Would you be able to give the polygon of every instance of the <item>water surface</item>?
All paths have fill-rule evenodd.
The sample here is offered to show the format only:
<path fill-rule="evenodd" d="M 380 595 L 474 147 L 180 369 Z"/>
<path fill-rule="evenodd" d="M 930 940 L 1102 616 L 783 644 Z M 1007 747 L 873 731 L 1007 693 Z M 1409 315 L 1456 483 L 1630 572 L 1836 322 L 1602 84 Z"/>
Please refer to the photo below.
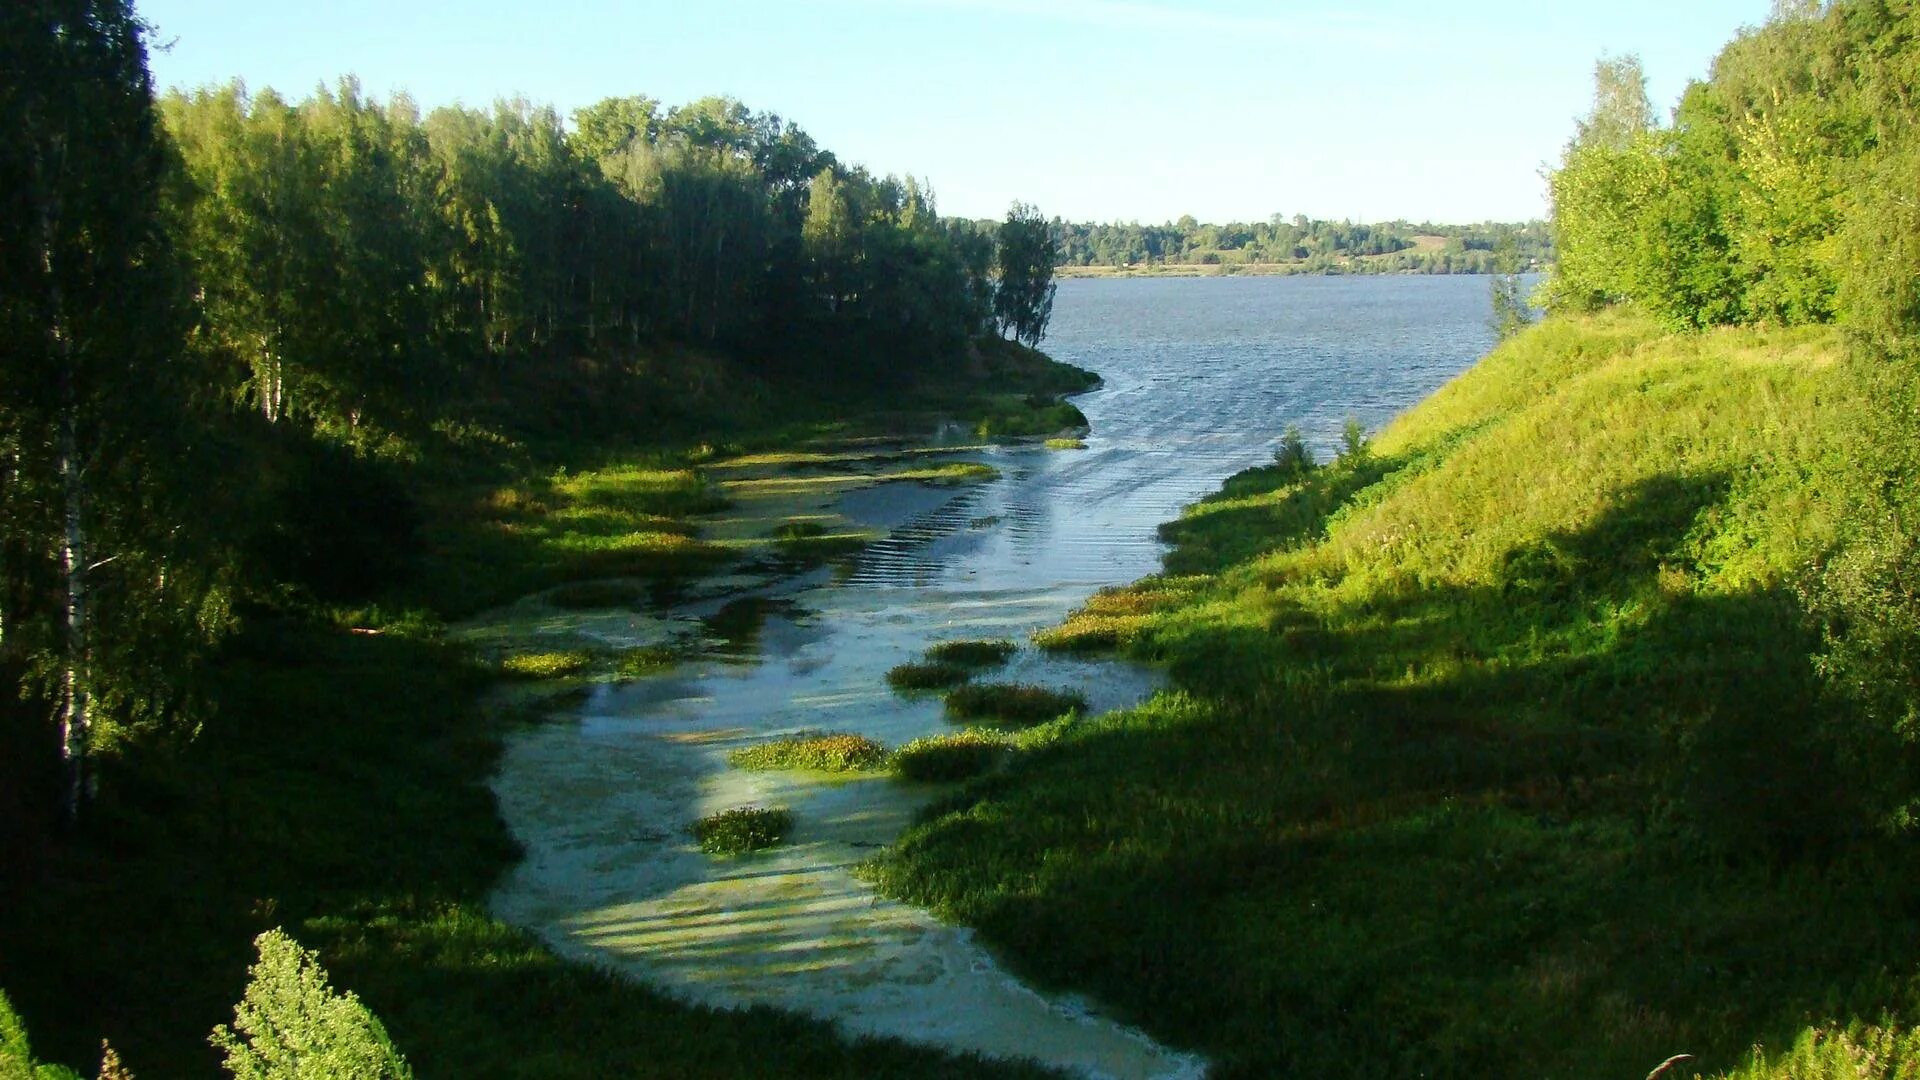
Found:
<path fill-rule="evenodd" d="M 1002 1056 L 1027 1055 L 1090 1075 L 1128 1077 L 1196 1075 L 1202 1064 L 1103 1016 L 1091 1002 L 1033 992 L 1006 973 L 967 931 L 873 894 L 852 868 L 895 837 L 934 791 L 878 778 L 844 781 L 730 771 L 724 753 L 766 737 L 806 730 L 854 731 L 893 746 L 947 727 L 937 698 L 902 699 L 885 688 L 884 672 L 942 638 L 1024 636 L 1059 619 L 1100 586 L 1127 582 L 1159 569 L 1155 527 L 1237 470 L 1265 461 L 1284 426 L 1297 422 L 1323 456 L 1349 415 L 1374 428 L 1461 371 L 1490 344 L 1486 278 L 1262 278 L 1062 281 L 1047 351 L 1102 373 L 1106 386 L 1077 400 L 1094 427 L 1083 452 L 999 447 L 960 454 L 998 467 L 998 480 L 958 489 L 897 482 L 836 491 L 820 506 L 887 532 L 851 563 L 773 582 L 748 580 L 648 616 L 518 618 L 537 633 L 588 633 L 610 644 L 699 639 L 701 656 L 662 677 L 596 688 L 575 716 L 512 737 L 496 785 L 503 813 L 528 853 L 496 893 L 495 910 L 565 951 L 625 970 L 692 999 L 723 1005 L 765 1003 L 828 1017 L 853 1032 L 893 1035 Z M 798 824 L 788 848 L 740 860 L 711 860 L 693 848 L 683 828 L 697 816 L 748 803 L 790 806 Z M 1156 675 L 1124 664 L 1045 658 L 1025 648 L 1001 677 L 1080 689 L 1097 709 L 1127 706 L 1153 691 Z M 742 491 L 765 469 L 715 472 Z"/>

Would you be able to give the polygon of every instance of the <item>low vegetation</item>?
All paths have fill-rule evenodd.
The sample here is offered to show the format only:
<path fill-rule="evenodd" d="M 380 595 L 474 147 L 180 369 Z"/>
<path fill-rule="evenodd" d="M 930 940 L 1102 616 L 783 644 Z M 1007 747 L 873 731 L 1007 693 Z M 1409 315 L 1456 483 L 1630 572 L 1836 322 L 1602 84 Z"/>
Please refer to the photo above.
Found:
<path fill-rule="evenodd" d="M 935 663 L 955 664 L 977 669 L 988 669 L 1003 666 L 1017 652 L 1018 646 L 1014 641 L 997 639 L 981 640 L 975 639 L 938 642 L 925 651 L 926 660 Z"/>
<path fill-rule="evenodd" d="M 1084 439 L 1069 437 L 1047 438 L 1043 444 L 1046 449 L 1053 450 L 1083 450 L 1087 448 L 1087 444 Z"/>
<path fill-rule="evenodd" d="M 737 855 L 766 849 L 783 844 L 793 828 L 792 812 L 784 808 L 748 806 L 729 809 L 698 820 L 689 827 L 689 831 L 704 852 L 716 855 Z"/>
<path fill-rule="evenodd" d="M 904 779 L 919 782 L 955 782 L 974 778 L 990 771 L 1008 754 L 1009 746 L 1003 735 L 970 729 L 963 731 L 922 737 L 903 745 L 894 752 L 890 760 L 897 775 Z"/>
<path fill-rule="evenodd" d="M 976 671 L 973 667 L 950 661 L 913 661 L 898 665 L 888 671 L 886 677 L 887 683 L 897 691 L 910 692 L 941 690 L 961 685 L 971 679 Z"/>
<path fill-rule="evenodd" d="M 875 769 L 885 764 L 888 756 L 886 748 L 872 739 L 853 734 L 834 733 L 803 735 L 765 742 L 732 751 L 726 757 L 733 767 L 751 771 L 800 770 L 841 773 Z"/>
<path fill-rule="evenodd" d="M 529 679 L 556 679 L 581 674 L 593 665 L 594 659 L 590 653 L 579 651 L 555 651 L 512 655 L 499 662 L 502 673 L 510 677 Z"/>
<path fill-rule="evenodd" d="M 1885 1076 L 1920 993 L 1920 866 L 1909 840 L 1882 831 L 1883 768 L 1861 711 L 1820 677 L 1821 636 L 1805 605 L 1823 553 L 1842 535 L 1858 474 L 1847 453 L 1874 370 L 1844 358 L 1841 336 L 1824 326 L 1671 336 L 1649 319 L 1615 314 L 1554 320 L 1525 332 L 1371 440 L 1318 469 L 1270 466 L 1236 477 L 1169 527 L 1171 575 L 1097 598 L 1082 615 L 1123 620 L 1112 638 L 1125 654 L 1165 664 L 1174 687 L 1139 708 L 1059 726 L 913 829 L 873 867 L 885 891 L 976 927 L 1034 979 L 1096 993 L 1163 1038 L 1206 1051 L 1223 1075 L 1640 1076 L 1677 1053 L 1698 1055 L 1669 1071 L 1823 1076 L 1792 1061 L 1865 1062 L 1859 1075 Z M 1841 1036 L 1860 1017 L 1884 1030 Z M 1747 1067 L 1752 1045 L 1776 1048 Z"/>
<path fill-rule="evenodd" d="M 1072 712 L 1084 712 L 1088 706 L 1084 696 L 1076 692 L 1056 690 L 1029 684 L 985 683 L 960 686 L 949 693 L 945 700 L 945 710 L 950 719 L 987 721 L 1014 726 L 1023 726 L 1042 723 Z"/>

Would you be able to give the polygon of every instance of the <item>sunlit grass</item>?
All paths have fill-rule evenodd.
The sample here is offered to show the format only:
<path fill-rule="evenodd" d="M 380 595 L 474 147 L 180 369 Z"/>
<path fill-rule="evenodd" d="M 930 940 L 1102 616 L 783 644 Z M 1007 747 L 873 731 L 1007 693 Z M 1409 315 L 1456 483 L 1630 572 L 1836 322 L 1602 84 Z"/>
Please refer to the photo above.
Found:
<path fill-rule="evenodd" d="M 502 673 L 514 678 L 537 679 L 561 678 L 584 673 L 593 663 L 592 655 L 582 651 L 554 651 L 550 652 L 524 653 L 506 657 L 499 663 Z"/>
<path fill-rule="evenodd" d="M 903 745 L 894 752 L 890 760 L 892 767 L 901 778 L 918 782 L 953 782 L 972 778 L 988 772 L 1005 757 L 1009 748 L 1004 736 L 995 733 L 970 730 L 922 737 Z"/>
<path fill-rule="evenodd" d="M 960 686 L 949 693 L 945 700 L 945 711 L 950 719 L 990 721 L 1012 725 L 1037 724 L 1073 712 L 1084 712 L 1088 706 L 1085 697 L 1077 692 L 1056 690 L 1030 684 L 986 683 Z"/>
<path fill-rule="evenodd" d="M 726 758 L 732 766 L 748 771 L 805 770 L 825 772 L 855 772 L 878 768 L 887 760 L 887 749 L 877 742 L 862 736 L 842 733 L 804 735 L 764 742 L 730 752 Z"/>

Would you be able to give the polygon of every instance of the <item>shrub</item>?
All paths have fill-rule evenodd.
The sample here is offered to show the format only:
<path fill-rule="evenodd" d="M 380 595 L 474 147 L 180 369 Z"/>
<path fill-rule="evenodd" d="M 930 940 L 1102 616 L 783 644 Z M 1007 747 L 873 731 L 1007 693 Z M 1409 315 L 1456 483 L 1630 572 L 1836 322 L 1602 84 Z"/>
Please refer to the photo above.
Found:
<path fill-rule="evenodd" d="M 927 649 L 925 655 L 929 662 L 955 664 L 977 668 L 997 667 L 1006 663 L 1018 649 L 1016 643 L 1008 640 L 958 640 L 937 643 Z"/>
<path fill-rule="evenodd" d="M 503 674 L 516 678 L 539 679 L 562 678 L 579 674 L 590 666 L 593 659 L 590 654 L 580 651 L 555 651 L 520 654 L 508 657 L 501 661 L 500 667 Z"/>
<path fill-rule="evenodd" d="M 909 662 L 896 666 L 887 673 L 886 680 L 895 690 L 908 691 L 944 689 L 960 685 L 971 677 L 973 670 L 964 665 L 951 662 L 934 661 L 930 662 Z"/>
<path fill-rule="evenodd" d="M 989 772 L 1009 749 L 1003 737 L 986 732 L 967 730 L 961 732 L 924 737 L 908 743 L 893 754 L 891 762 L 897 775 L 906 780 L 928 782 L 949 782 L 967 779 Z"/>
<path fill-rule="evenodd" d="M 690 825 L 690 832 L 704 852 L 716 855 L 742 854 L 774 847 L 782 843 L 791 831 L 793 819 L 789 809 L 749 806 L 730 809 L 701 819 Z"/>
<path fill-rule="evenodd" d="M 876 768 L 886 760 L 887 752 L 881 744 L 859 735 L 840 733 L 806 734 L 747 747 L 730 752 L 726 758 L 733 767 L 753 771 L 804 769 L 828 772 L 853 772 Z"/>
<path fill-rule="evenodd" d="M 23 1023 L 4 994 L 0 992 L 0 1080 L 78 1080 L 77 1074 L 57 1065 L 38 1065 L 34 1062 L 28 1036 Z"/>
<path fill-rule="evenodd" d="M 945 706 L 950 719 L 988 719 L 1023 725 L 1040 723 L 1073 711 L 1085 711 L 1087 703 L 1083 695 L 1069 691 L 1058 691 L 1034 685 L 1001 683 L 962 685 L 947 696 Z"/>
<path fill-rule="evenodd" d="M 1302 476 L 1315 466 L 1312 453 L 1306 444 L 1298 426 L 1289 424 L 1273 454 L 1274 464 L 1288 478 Z"/>
<path fill-rule="evenodd" d="M 382 1024 L 351 992 L 334 992 L 316 955 L 279 930 L 274 928 L 255 939 L 259 960 L 249 968 L 250 982 L 235 1009 L 234 1027 L 218 1026 L 209 1041 L 225 1054 L 224 1067 L 238 1080 L 403 1080 L 413 1073 L 390 1041 Z"/>

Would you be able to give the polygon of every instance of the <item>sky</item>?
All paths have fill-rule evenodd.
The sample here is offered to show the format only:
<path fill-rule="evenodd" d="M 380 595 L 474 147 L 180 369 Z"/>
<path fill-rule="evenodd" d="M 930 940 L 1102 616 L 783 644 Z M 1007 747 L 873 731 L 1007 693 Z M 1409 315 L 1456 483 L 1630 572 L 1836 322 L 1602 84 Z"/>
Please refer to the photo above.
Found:
<path fill-rule="evenodd" d="M 1555 160 L 1590 99 L 1593 62 L 1603 54 L 1639 53 L 1662 114 L 1740 28 L 1765 19 L 1768 0 L 1347 0 L 547 0 L 543 2 L 372 0 L 261 4 L 258 0 L 135 0 L 157 32 L 151 67 L 160 89 L 242 80 L 295 97 L 351 73 L 375 96 L 404 90 L 425 108 L 517 96 L 567 112 L 605 97 L 643 94 L 671 104 L 720 93 L 795 121 L 844 162 L 928 181 L 944 214 L 999 218 L 1016 199 L 1074 221 L 1263 220 L 1276 213 L 1334 219 L 1469 222 L 1545 216 L 1544 166 Z"/>

